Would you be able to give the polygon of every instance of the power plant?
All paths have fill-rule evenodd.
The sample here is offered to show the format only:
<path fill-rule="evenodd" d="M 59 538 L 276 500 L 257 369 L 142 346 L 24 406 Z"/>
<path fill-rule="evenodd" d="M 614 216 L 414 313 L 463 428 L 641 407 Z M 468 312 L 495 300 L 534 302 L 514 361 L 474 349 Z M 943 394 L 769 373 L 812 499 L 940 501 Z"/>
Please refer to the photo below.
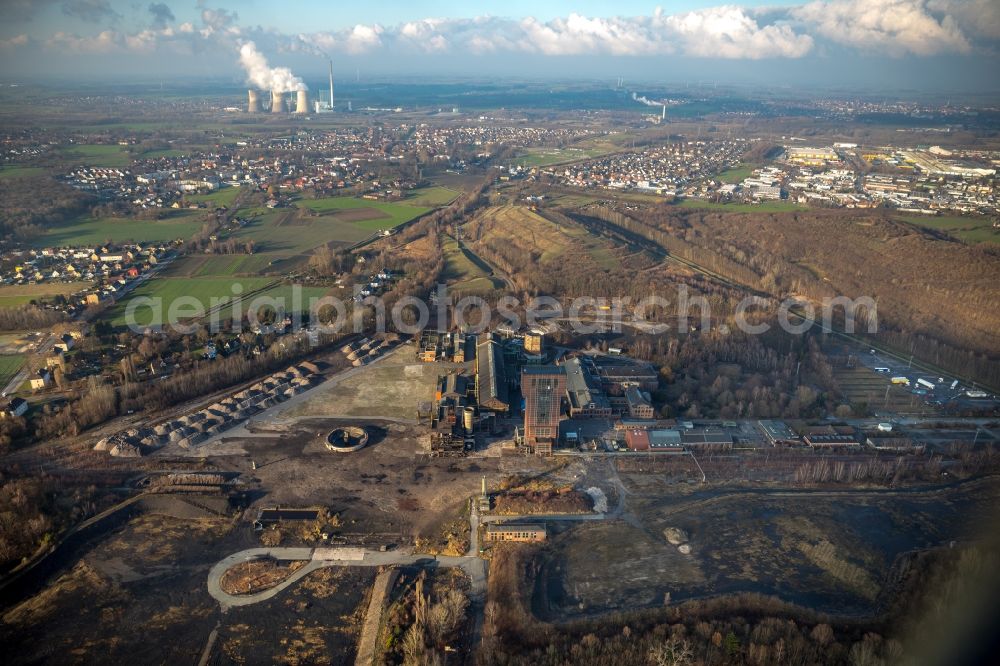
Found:
<path fill-rule="evenodd" d="M 271 90 L 271 113 L 283 113 L 286 111 L 284 98 L 281 90 Z"/>
<path fill-rule="evenodd" d="M 249 89 L 248 92 L 248 113 L 257 113 L 261 112 L 258 94 L 257 90 Z"/>
<path fill-rule="evenodd" d="M 320 113 L 332 112 L 334 107 L 333 73 L 332 60 L 329 60 L 329 103 L 319 99 L 314 101 L 314 109 L 317 114 Z"/>
<path fill-rule="evenodd" d="M 304 114 L 308 113 L 308 95 L 306 90 L 298 90 L 296 94 L 296 105 L 295 112 L 298 114 Z"/>

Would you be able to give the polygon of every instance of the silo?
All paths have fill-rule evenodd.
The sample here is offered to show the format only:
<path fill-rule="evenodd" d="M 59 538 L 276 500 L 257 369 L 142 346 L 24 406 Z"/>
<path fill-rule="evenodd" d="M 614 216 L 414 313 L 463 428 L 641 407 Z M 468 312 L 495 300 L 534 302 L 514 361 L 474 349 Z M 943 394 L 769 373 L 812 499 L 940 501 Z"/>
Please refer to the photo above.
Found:
<path fill-rule="evenodd" d="M 252 89 L 248 91 L 248 113 L 260 113 L 260 105 L 257 91 Z"/>
<path fill-rule="evenodd" d="M 466 433 L 471 434 L 474 428 L 474 419 L 475 411 L 473 407 L 465 407 L 463 414 L 463 425 Z"/>
<path fill-rule="evenodd" d="M 271 113 L 285 113 L 285 105 L 281 90 L 272 90 L 271 94 L 272 96 L 272 104 Z"/>
<path fill-rule="evenodd" d="M 298 90 L 296 98 L 296 113 L 301 114 L 308 113 L 308 98 L 306 90 Z"/>

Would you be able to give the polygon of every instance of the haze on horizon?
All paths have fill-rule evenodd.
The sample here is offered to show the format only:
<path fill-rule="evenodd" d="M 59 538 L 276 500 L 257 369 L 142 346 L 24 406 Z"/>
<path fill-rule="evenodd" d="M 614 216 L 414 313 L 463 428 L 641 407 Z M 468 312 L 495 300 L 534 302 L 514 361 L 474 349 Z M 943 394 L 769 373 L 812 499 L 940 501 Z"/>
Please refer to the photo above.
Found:
<path fill-rule="evenodd" d="M 126 0 L 10 0 L 0 10 L 0 83 L 24 83 L 73 79 L 110 82 L 143 79 L 231 78 L 234 83 L 252 79 L 240 60 L 240 50 L 250 41 L 271 67 L 284 67 L 305 80 L 322 78 L 328 54 L 338 72 L 375 77 L 436 77 L 517 76 L 595 79 L 620 76 L 632 81 L 741 83 L 753 86 L 827 88 L 863 91 L 973 92 L 993 96 L 1000 91 L 1000 3 L 990 0 L 801 0 L 797 2 L 758 2 L 730 5 L 696 0 L 666 3 L 661 7 L 644 2 L 624 1 L 611 5 L 591 1 L 538 3 L 387 2 L 371 7 L 343 7 L 314 0 L 287 3 L 220 0 L 141 2 Z"/>

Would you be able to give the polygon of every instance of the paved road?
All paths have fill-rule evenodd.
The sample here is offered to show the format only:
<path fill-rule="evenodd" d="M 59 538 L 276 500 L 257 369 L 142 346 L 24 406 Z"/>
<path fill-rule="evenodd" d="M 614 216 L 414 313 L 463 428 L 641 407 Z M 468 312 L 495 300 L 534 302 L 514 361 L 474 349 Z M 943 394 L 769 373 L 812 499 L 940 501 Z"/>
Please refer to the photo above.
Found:
<path fill-rule="evenodd" d="M 325 548 L 280 547 L 276 548 L 253 548 L 237 552 L 225 558 L 212 567 L 208 576 L 207 585 L 209 594 L 219 602 L 223 609 L 254 604 L 270 599 L 313 571 L 329 566 L 351 566 L 374 567 L 394 565 L 414 565 L 437 566 L 447 568 L 461 567 L 470 577 L 473 594 L 477 595 L 485 593 L 486 573 L 486 562 L 477 557 L 461 556 L 456 557 L 415 554 L 409 548 L 383 552 L 368 549 L 350 548 Z M 294 572 L 286 579 L 274 587 L 257 593 L 242 595 L 231 595 L 222 590 L 220 583 L 223 574 L 233 566 L 264 557 L 272 557 L 281 561 L 308 560 L 307 564 Z M 338 553 L 344 554 L 342 558 L 322 559 Z M 357 554 L 362 556 L 355 560 Z"/>

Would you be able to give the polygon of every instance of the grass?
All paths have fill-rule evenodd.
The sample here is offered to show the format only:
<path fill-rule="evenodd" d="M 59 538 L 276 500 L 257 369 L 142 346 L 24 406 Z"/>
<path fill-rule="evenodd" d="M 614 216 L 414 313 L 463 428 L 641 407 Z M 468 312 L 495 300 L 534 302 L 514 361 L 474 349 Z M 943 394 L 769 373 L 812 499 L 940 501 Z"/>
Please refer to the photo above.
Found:
<path fill-rule="evenodd" d="M 0 179 L 15 178 L 26 178 L 42 176 L 47 174 L 48 170 L 40 167 L 6 166 L 0 169 Z"/>
<path fill-rule="evenodd" d="M 382 217 L 354 222 L 357 227 L 371 231 L 379 231 L 394 228 L 430 211 L 429 207 L 416 206 L 403 203 L 375 201 L 343 196 L 305 200 L 298 200 L 298 205 L 322 214 L 334 214 L 343 211 L 366 209 L 382 213 Z"/>
<path fill-rule="evenodd" d="M 224 207 L 228 208 L 233 206 L 237 198 L 242 192 L 241 188 L 237 186 L 225 187 L 210 193 L 185 196 L 185 200 L 190 203 L 205 203 L 215 207 Z"/>
<path fill-rule="evenodd" d="M 171 158 L 178 157 L 182 157 L 188 154 L 188 151 L 175 149 L 159 149 L 157 150 L 152 150 L 144 152 L 141 156 L 144 159 L 152 159 L 164 157 Z"/>
<path fill-rule="evenodd" d="M 253 276 L 275 271 L 275 256 L 262 254 L 248 255 L 193 255 L 180 258 L 171 263 L 163 275 L 165 277 L 229 277 L 241 275 Z"/>
<path fill-rule="evenodd" d="M 461 247 L 453 237 L 447 236 L 442 243 L 445 265 L 442 276 L 450 285 L 454 289 L 466 292 L 475 292 L 490 291 L 499 287 L 498 281 L 491 277 L 489 268 L 481 263 L 479 259 Z"/>
<path fill-rule="evenodd" d="M 327 215 L 319 217 L 308 217 L 295 210 L 270 211 L 254 219 L 247 225 L 235 232 L 232 237 L 240 241 L 254 240 L 256 253 L 288 257 L 305 254 L 317 247 L 328 243 L 343 245 L 354 243 L 370 236 L 372 231 L 356 223 L 341 219 L 334 215 Z"/>
<path fill-rule="evenodd" d="M 128 297 L 111 308 L 106 314 L 115 326 L 125 325 L 125 316 L 128 303 L 137 297 L 147 297 L 160 304 L 158 308 L 160 316 L 155 316 L 150 307 L 139 307 L 134 311 L 136 322 L 141 326 L 162 324 L 162 318 L 167 316 L 170 305 L 182 297 L 194 297 L 206 310 L 212 306 L 212 299 L 227 299 L 233 297 L 233 286 L 239 284 L 242 288 L 242 295 L 264 287 L 274 281 L 267 278 L 249 278 L 239 279 L 219 277 L 211 278 L 161 278 L 145 282 L 135 289 Z"/>
<path fill-rule="evenodd" d="M 63 150 L 67 157 L 74 161 L 88 166 L 105 167 L 124 167 L 130 164 L 131 158 L 125 148 L 116 144 L 111 145 L 99 144 L 77 144 L 64 147 Z"/>
<path fill-rule="evenodd" d="M 1000 229 L 994 229 L 992 225 L 993 221 L 988 218 L 965 216 L 904 216 L 899 219 L 914 226 L 943 232 L 967 243 L 974 243 L 987 242 L 1000 243 Z"/>
<path fill-rule="evenodd" d="M 751 165 L 742 165 L 738 167 L 724 170 L 718 174 L 717 179 L 724 183 L 739 183 L 751 176 L 755 167 Z"/>
<path fill-rule="evenodd" d="M 685 199 L 676 205 L 682 208 L 715 210 L 725 212 L 753 213 L 758 212 L 785 212 L 807 210 L 807 207 L 789 201 L 765 201 L 758 204 L 724 203 L 718 203 L 696 199 Z"/>
<path fill-rule="evenodd" d="M 406 196 L 406 202 L 410 205 L 425 207 L 435 207 L 450 204 L 460 193 L 457 191 L 449 188 L 437 186 L 431 186 L 413 190 Z"/>
<path fill-rule="evenodd" d="M 177 239 L 188 239 L 201 229 L 200 213 L 189 211 L 171 211 L 161 220 L 143 220 L 112 218 L 97 218 L 85 217 L 50 228 L 42 235 L 33 240 L 34 247 L 68 246 L 95 246 L 109 241 L 119 243 L 127 241 L 146 242 L 165 242 Z"/>
<path fill-rule="evenodd" d="M 60 295 L 70 295 L 91 286 L 92 282 L 82 281 L 75 282 L 55 283 L 46 283 L 31 285 L 16 285 L 0 287 L 0 308 L 15 307 L 29 303 L 34 300 Z"/>
<path fill-rule="evenodd" d="M 155 310 L 146 306 L 136 307 L 134 312 L 136 325 L 143 326 L 163 324 L 163 319 L 169 318 L 169 308 L 181 298 L 194 298 L 206 313 L 214 307 L 218 309 L 222 318 L 230 316 L 230 304 L 234 298 L 241 298 L 243 313 L 259 297 L 278 298 L 284 300 L 286 311 L 293 311 L 299 303 L 303 309 L 308 307 L 310 298 L 322 297 L 328 289 L 316 287 L 300 287 L 301 302 L 295 303 L 293 286 L 286 284 L 274 284 L 274 278 L 258 277 L 235 278 L 227 277 L 175 278 L 164 277 L 153 280 L 141 285 L 125 299 L 114 306 L 105 315 L 116 326 L 124 326 L 127 306 L 131 300 L 138 297 L 152 298 L 157 305 Z M 188 319 L 194 307 L 175 308 Z"/>
<path fill-rule="evenodd" d="M 544 167 L 597 157 L 613 151 L 613 149 L 599 147 L 577 148 L 548 148 L 540 147 L 526 149 L 525 153 L 514 158 L 512 164 L 521 166 L 525 168 Z"/>
<path fill-rule="evenodd" d="M 0 387 L 5 387 L 21 369 L 25 361 L 24 355 L 0 355 Z"/>

